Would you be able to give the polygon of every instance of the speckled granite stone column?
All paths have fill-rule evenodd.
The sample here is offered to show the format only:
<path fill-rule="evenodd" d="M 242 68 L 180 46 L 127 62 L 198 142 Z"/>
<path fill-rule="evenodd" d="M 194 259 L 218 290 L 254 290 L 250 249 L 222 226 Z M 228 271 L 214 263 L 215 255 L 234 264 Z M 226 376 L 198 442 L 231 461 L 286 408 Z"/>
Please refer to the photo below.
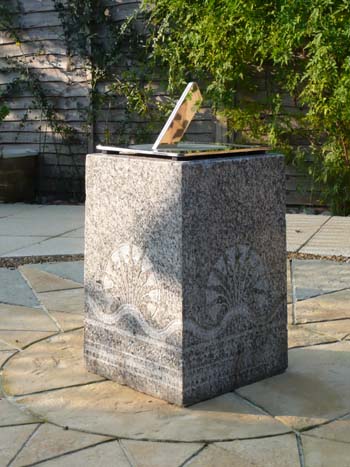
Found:
<path fill-rule="evenodd" d="M 85 358 L 88 370 L 139 390 L 180 405 L 188 405 L 217 395 L 281 372 L 287 367 L 287 339 L 285 213 L 284 161 L 282 156 L 272 154 L 191 161 L 176 161 L 148 158 L 93 154 L 87 157 L 87 175 L 85 277 L 86 307 L 85 334 Z"/>

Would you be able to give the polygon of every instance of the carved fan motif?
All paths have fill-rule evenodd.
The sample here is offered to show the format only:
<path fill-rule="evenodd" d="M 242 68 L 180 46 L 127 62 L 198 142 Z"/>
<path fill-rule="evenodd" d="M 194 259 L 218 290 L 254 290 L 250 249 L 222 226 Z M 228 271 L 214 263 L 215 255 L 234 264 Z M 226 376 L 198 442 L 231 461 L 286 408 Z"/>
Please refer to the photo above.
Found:
<path fill-rule="evenodd" d="M 210 273 L 207 284 L 206 293 L 207 317 L 207 325 L 211 327 L 219 326 L 225 317 L 229 314 L 233 316 L 246 318 L 251 320 L 258 321 L 266 319 L 266 315 L 269 305 L 271 306 L 269 298 L 270 292 L 268 279 L 265 267 L 260 257 L 249 247 L 245 245 L 238 245 L 238 246 L 227 249 L 223 255 L 219 258 Z"/>
<path fill-rule="evenodd" d="M 105 302 L 103 307 L 98 307 L 100 316 L 104 321 L 111 324 L 115 322 L 118 315 L 127 313 L 132 314 L 136 313 L 141 314 L 146 321 L 153 319 L 157 312 L 160 300 L 160 294 L 156 277 L 152 269 L 152 265 L 146 254 L 134 245 L 123 244 L 113 253 L 106 267 L 105 273 L 100 283 L 101 289 L 101 295 L 103 295 Z M 103 312 L 101 316 L 101 309 Z"/>

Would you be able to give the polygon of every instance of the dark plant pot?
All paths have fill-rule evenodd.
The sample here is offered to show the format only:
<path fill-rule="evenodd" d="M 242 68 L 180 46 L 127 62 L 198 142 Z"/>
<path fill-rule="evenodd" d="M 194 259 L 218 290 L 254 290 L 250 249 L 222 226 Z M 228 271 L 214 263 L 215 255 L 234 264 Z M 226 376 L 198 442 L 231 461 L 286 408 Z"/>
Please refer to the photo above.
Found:
<path fill-rule="evenodd" d="M 17 148 L 18 149 L 0 149 L 0 202 L 8 202 L 33 201 L 35 197 L 35 185 L 38 157 L 38 151 L 34 150 Z"/>

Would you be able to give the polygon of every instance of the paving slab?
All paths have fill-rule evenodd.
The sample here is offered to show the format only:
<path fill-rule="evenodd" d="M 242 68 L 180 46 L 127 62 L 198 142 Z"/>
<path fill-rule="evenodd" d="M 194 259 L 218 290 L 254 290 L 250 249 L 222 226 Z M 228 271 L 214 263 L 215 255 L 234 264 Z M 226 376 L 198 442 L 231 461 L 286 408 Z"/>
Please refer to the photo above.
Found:
<path fill-rule="evenodd" d="M 0 394 L 0 411 L 1 415 L 0 420 L 0 427 L 8 426 L 13 425 L 20 425 L 37 423 L 39 420 L 24 408 L 21 408 L 16 405 L 11 403 L 7 400 Z"/>
<path fill-rule="evenodd" d="M 37 295 L 41 303 L 49 312 L 54 311 L 59 311 L 69 313 L 74 313 L 78 314 L 84 312 L 84 306 L 85 300 L 83 287 L 78 289 L 74 289 L 57 291 L 50 292 L 38 293 Z"/>
<path fill-rule="evenodd" d="M 49 317 L 36 305 L 14 305 L 0 304 L 0 365 L 10 357 L 3 370 L 4 387 L 14 398 L 13 403 L 0 397 L 0 463 L 8 458 L 10 436 L 4 431 L 13 428 L 30 427 L 28 438 L 41 420 L 45 419 L 68 429 L 46 423 L 41 425 L 13 462 L 14 467 L 38 463 L 48 466 L 85 465 L 109 465 L 147 467 L 179 466 L 224 467 L 268 465 L 281 467 L 300 466 L 295 434 L 287 434 L 292 429 L 304 429 L 302 440 L 306 467 L 335 465 L 348 466 L 350 439 L 350 404 L 349 400 L 350 370 L 350 264 L 311 260 L 294 260 L 298 295 L 297 310 L 298 326 L 290 326 L 289 335 L 289 370 L 283 374 L 188 408 L 176 407 L 111 381 L 94 382 L 97 376 L 86 372 L 82 356 L 82 331 L 66 333 L 47 338 L 57 331 Z M 64 331 L 83 326 L 83 301 L 81 285 L 83 280 L 83 261 L 27 265 L 20 270 L 49 308 L 52 317 Z M 18 289 L 18 271 L 6 270 L 14 280 L 5 282 Z M 18 452 L 16 432 L 11 431 L 11 436 L 16 440 L 11 458 Z M 106 441 L 108 436 L 132 438 L 122 441 Z M 36 342 L 19 353 L 15 349 Z M 289 303 L 291 298 L 291 283 L 288 275 Z M 69 428 L 97 433 L 91 434 L 74 431 Z M 201 442 L 213 443 L 206 447 Z"/>
<path fill-rule="evenodd" d="M 34 294 L 26 282 L 23 278 L 18 270 L 14 270 L 2 268 L 0 268 L 0 302 L 5 303 L 20 305 L 31 307 L 39 306 L 39 303 Z"/>
<path fill-rule="evenodd" d="M 43 271 L 39 269 L 33 268 L 26 266 L 22 266 L 18 268 L 23 277 L 24 277 L 34 291 L 38 293 L 42 292 L 57 291 L 61 290 L 70 289 L 81 288 L 82 284 L 66 279 L 60 277 L 51 273 Z"/>
<path fill-rule="evenodd" d="M 84 221 L 85 209 L 84 205 L 45 205 L 23 204 L 26 207 L 22 209 L 19 205 L 16 212 L 10 214 L 12 218 L 21 219 L 29 219 L 40 220 L 44 218 L 54 220 L 58 223 L 63 219 L 64 220 L 70 219 L 74 221 L 72 230 L 77 223 L 80 226 L 84 225 Z M 8 207 L 8 212 L 12 212 L 12 208 Z M 18 204 L 13 204 L 13 208 L 14 210 Z M 0 212 L 1 214 L 1 207 Z"/>
<path fill-rule="evenodd" d="M 4 257 L 12 257 L 45 256 L 56 256 L 67 255 L 84 254 L 84 240 L 81 238 L 70 238 L 56 237 L 54 238 L 50 238 L 39 243 L 13 251 L 9 253 L 2 255 Z"/>
<path fill-rule="evenodd" d="M 0 203 L 0 218 L 1 218 L 29 213 L 32 213 L 37 210 L 43 207 L 44 206 L 36 204 L 14 203 L 13 204 L 7 203 Z"/>
<path fill-rule="evenodd" d="M 0 350 L 0 370 L 4 364 L 8 359 L 10 357 L 16 353 L 16 350 L 7 351 L 5 350 Z"/>
<path fill-rule="evenodd" d="M 3 374 L 3 382 L 4 391 L 8 394 L 14 395 L 27 394 L 45 390 L 65 387 L 104 380 L 103 378 L 88 372 L 85 368 L 83 360 L 83 335 L 82 331 L 77 331 L 58 335 L 41 342 L 14 356 L 5 368 Z"/>
<path fill-rule="evenodd" d="M 297 319 L 300 323 L 337 320 L 346 318 L 350 318 L 350 290 L 350 289 L 334 292 L 297 302 L 296 307 Z"/>
<path fill-rule="evenodd" d="M 211 467 L 215 466 L 220 465 L 220 467 L 235 467 L 235 460 L 233 455 L 229 451 L 222 449 L 215 445 L 209 445 L 194 458 L 190 460 L 187 464 L 190 467 Z M 239 458 L 239 463 L 241 460 Z"/>
<path fill-rule="evenodd" d="M 39 414 L 49 421 L 62 426 L 67 426 L 71 428 L 106 435 L 136 439 L 195 442 L 274 435 L 288 432 L 289 428 L 232 393 L 186 408 L 181 408 L 109 381 L 76 387 L 16 398 L 17 403 Z"/>
<path fill-rule="evenodd" d="M 36 308 L 32 308 L 21 306 L 4 304 L 0 303 L 0 331 L 6 330 L 19 331 L 38 331 L 57 332 L 58 328 L 53 321 L 42 309 Z"/>
<path fill-rule="evenodd" d="M 23 426 L 14 426 L 12 427 L 0 428 L 0 461 L 2 466 L 6 467 L 15 456 L 22 446 L 30 436 L 35 428 L 31 425 L 25 425 Z"/>
<path fill-rule="evenodd" d="M 314 329 L 308 325 L 296 325 L 290 325 L 288 328 L 288 349 L 309 346 L 324 343 L 330 343 L 335 342 L 339 339 L 333 335 L 328 334 L 324 334 L 321 332 L 317 332 L 317 329 Z"/>
<path fill-rule="evenodd" d="M 49 314 L 55 321 L 62 331 L 67 331 L 72 330 L 84 326 L 84 315 L 82 314 L 71 313 L 51 311 L 50 310 Z"/>
<path fill-rule="evenodd" d="M 0 236 L 0 257 L 6 254 L 10 254 L 13 251 L 36 244 L 43 241 L 48 238 L 44 236 Z"/>
<path fill-rule="evenodd" d="M 350 216 L 345 217 L 333 216 L 320 230 L 301 250 L 302 253 L 307 253 L 325 255 L 333 255 L 350 256 Z"/>
<path fill-rule="evenodd" d="M 50 216 L 53 218 L 66 218 L 70 217 L 82 225 L 84 224 L 85 207 L 83 204 L 79 205 L 71 205 L 68 204 L 64 205 L 42 205 L 40 212 L 35 214 L 40 215 Z"/>
<path fill-rule="evenodd" d="M 322 439 L 326 439 L 350 443 L 350 415 L 341 419 L 319 427 L 306 432 L 305 431 L 305 435 L 316 437 Z"/>
<path fill-rule="evenodd" d="M 13 216 L 1 219 L 1 236 L 16 236 L 20 233 L 29 236 L 41 236 L 50 237 L 64 234 L 68 232 L 79 228 L 83 226 L 83 221 L 69 217 L 62 217 L 50 216 L 46 213 L 42 212 L 45 210 L 41 209 L 26 216 Z"/>
<path fill-rule="evenodd" d="M 9 257 L 62 255 L 83 254 L 84 220 L 84 206 L 58 205 L 49 206 L 31 205 L 20 204 L 4 205 L 0 204 L 0 217 L 1 221 L 0 242 L 0 257 Z"/>
<path fill-rule="evenodd" d="M 303 325 L 313 332 L 317 333 L 322 334 L 329 337 L 330 336 L 340 340 L 344 339 L 346 336 L 350 334 L 350 319 L 344 320 L 338 320 L 326 322 L 314 323 Z"/>
<path fill-rule="evenodd" d="M 193 467 L 211 467 L 215 466 L 226 467 L 255 467 L 259 466 L 278 467 L 300 467 L 298 449 L 295 435 L 285 435 L 275 437 L 250 440 L 245 440 L 221 443 L 217 443 L 208 447 L 186 465 Z"/>
<path fill-rule="evenodd" d="M 31 268 L 38 269 L 42 271 L 45 271 L 63 278 L 72 280 L 78 283 L 83 284 L 84 280 L 84 261 L 70 261 L 68 262 L 58 262 L 50 263 L 36 264 L 26 265 L 26 267 Z"/>
<path fill-rule="evenodd" d="M 263 408 L 287 425 L 296 429 L 300 429 L 327 422 L 350 412 L 349 388 L 350 384 L 350 342 L 339 342 L 332 344 L 289 350 L 289 368 L 284 374 L 258 382 L 254 384 L 238 389 L 237 393 Z"/>
<path fill-rule="evenodd" d="M 1 231 L 0 236 L 0 254 L 6 257 L 15 256 L 70 254 L 83 254 L 82 242 L 84 235 L 84 206 L 58 205 L 54 206 L 27 205 L 18 203 L 13 205 L 0 204 Z M 321 215 L 293 214 L 287 214 L 287 251 L 292 252 L 300 251 L 304 253 L 309 253 L 325 255 L 341 255 L 350 256 L 350 217 L 333 217 Z M 55 238 L 48 237 L 58 237 L 59 241 Z M 64 241 L 70 239 L 74 241 Z"/>
<path fill-rule="evenodd" d="M 291 214 L 286 214 L 287 236 L 287 252 L 296 252 L 320 229 L 322 225 L 329 221 L 330 216 L 317 215 Z"/>
<path fill-rule="evenodd" d="M 342 289 L 350 288 L 350 263 L 342 263 L 325 260 L 293 260 L 294 274 L 294 278 L 296 290 L 296 296 L 297 300 L 302 300 L 332 292 L 338 291 Z"/>
<path fill-rule="evenodd" d="M 81 450 L 75 453 L 62 456 L 58 458 L 43 462 L 39 466 L 46 467 L 65 467 L 69 466 L 80 467 L 94 467 L 101 466 L 130 467 L 130 464 L 118 441 L 112 441 L 114 442 L 109 442 L 93 447 Z"/>
<path fill-rule="evenodd" d="M 143 467 L 177 467 L 182 465 L 204 445 L 197 443 L 164 443 L 123 440 L 121 443 L 132 466 Z"/>
<path fill-rule="evenodd" d="M 77 238 L 83 238 L 84 236 L 85 231 L 84 227 L 81 227 L 81 228 L 71 231 L 63 235 L 62 237 Z"/>
<path fill-rule="evenodd" d="M 11 351 L 16 351 L 19 349 L 15 346 L 12 346 L 8 343 L 4 341 L 1 340 L 1 337 L 0 340 L 0 351 L 8 351 L 13 350 Z"/>
<path fill-rule="evenodd" d="M 33 343 L 43 339 L 57 333 L 59 331 L 52 331 L 48 332 L 40 331 L 28 331 L 26 330 L 22 331 L 4 330 L 0 330 L 0 347 L 2 342 L 7 345 L 7 348 L 14 349 L 21 349 Z"/>
<path fill-rule="evenodd" d="M 330 467 L 328 466 L 347 467 L 350 465 L 350 444 L 346 443 L 314 438 L 306 436 L 302 436 L 302 442 L 305 462 L 305 466 L 310 467 Z"/>
<path fill-rule="evenodd" d="M 21 467 L 25 465 L 32 464 L 76 450 L 97 444 L 108 439 L 107 437 L 68 430 L 46 423 L 41 425 L 23 449 L 16 458 L 11 467 Z"/>

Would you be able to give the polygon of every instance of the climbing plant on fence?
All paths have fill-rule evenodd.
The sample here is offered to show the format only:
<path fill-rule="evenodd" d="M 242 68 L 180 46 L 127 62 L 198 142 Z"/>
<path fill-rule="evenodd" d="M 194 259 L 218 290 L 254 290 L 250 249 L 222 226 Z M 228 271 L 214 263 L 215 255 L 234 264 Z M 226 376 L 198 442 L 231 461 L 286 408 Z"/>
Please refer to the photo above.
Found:
<path fill-rule="evenodd" d="M 107 6 L 112 3 L 105 0 L 52 0 L 53 6 L 58 13 L 62 28 L 68 61 L 67 72 L 74 71 L 75 63 L 87 74 L 89 81 L 88 88 L 90 93 L 86 106 L 80 106 L 79 110 L 85 117 L 90 136 L 94 136 L 96 121 L 108 120 L 108 108 L 123 107 L 123 116 L 118 123 L 117 134 L 112 134 L 111 125 L 106 125 L 103 137 L 105 143 L 110 143 L 113 138 L 120 143 L 137 142 L 145 138 L 162 114 L 168 110 L 170 99 L 154 100 L 154 87 L 149 85 L 154 75 L 145 58 L 146 50 L 146 40 L 144 27 L 138 10 L 123 20 L 119 20 L 115 16 L 116 10 Z M 71 156 L 71 166 L 76 169 L 75 177 L 79 177 L 79 168 L 75 163 L 74 145 L 86 145 L 86 138 L 60 116 L 51 98 L 47 96 L 48 89 L 41 80 L 40 71 L 31 67 L 22 49 L 20 24 L 16 20 L 21 6 L 14 0 L 5 6 L 0 6 L 0 29 L 9 35 L 23 54 L 1 58 L 0 71 L 16 76 L 2 90 L 0 98 L 0 124 L 11 110 L 11 98 L 20 96 L 23 91 L 29 91 L 32 102 L 17 129 L 24 129 L 30 108 L 40 109 L 42 115 L 41 120 L 47 122 L 39 127 L 40 141 L 45 145 L 47 128 L 57 137 L 60 144 L 56 144 L 57 165 L 60 170 L 60 158 Z M 131 129 L 130 122 L 142 119 L 143 124 Z M 40 55 L 50 54 L 50 50 L 40 49 Z M 63 154 L 59 152 L 65 147 Z"/>
<path fill-rule="evenodd" d="M 161 115 L 166 114 L 173 101 L 169 96 L 159 100 L 154 100 L 154 89 L 151 85 L 152 81 L 157 75 L 151 62 L 147 61 L 148 45 L 146 38 L 148 34 L 144 26 L 144 16 L 138 8 L 123 20 L 118 20 L 110 3 L 105 0 L 54 0 L 55 7 L 59 13 L 63 27 L 68 54 L 76 54 L 82 58 L 91 73 L 91 96 L 90 117 L 92 122 L 106 115 L 106 107 L 114 101 L 120 99 L 124 108 L 125 115 L 119 129 L 118 142 L 130 142 L 131 137 L 139 141 L 145 138 L 153 129 L 154 125 L 159 119 Z M 141 117 L 144 124 L 130 134 L 130 122 Z M 104 137 L 107 144 L 111 137 L 107 128 Z"/>
<path fill-rule="evenodd" d="M 350 214 L 350 4 L 348 0 L 206 0 L 145 0 L 144 7 L 150 16 L 148 26 L 150 33 L 149 42 L 154 60 L 163 63 L 168 69 L 169 88 L 174 88 L 193 78 L 207 78 L 206 94 L 212 99 L 214 107 L 228 118 L 231 130 L 246 138 L 267 138 L 274 147 L 284 149 L 295 163 L 303 163 L 311 151 L 313 163 L 308 165 L 310 173 L 321 187 L 324 199 L 330 203 L 334 213 Z M 293 112 L 288 112 L 286 103 L 292 99 Z M 308 143 L 308 148 L 298 143 L 298 139 Z M 261 82 L 267 91 L 261 95 Z"/>
<path fill-rule="evenodd" d="M 13 12 L 8 6 L 4 4 L 0 4 L 0 29 L 7 31 L 8 34 L 16 40 L 17 38 L 13 30 Z M 3 98 L 0 93 L 0 124 L 9 113 L 9 107 L 5 103 Z"/>
<path fill-rule="evenodd" d="M 103 137 L 106 144 L 117 139 L 119 143 L 145 139 L 173 102 L 171 98 L 155 99 L 154 83 L 165 81 L 168 93 L 178 93 L 189 79 L 199 80 L 214 110 L 227 118 L 229 129 L 238 141 L 268 140 L 274 147 L 282 149 L 293 163 L 306 166 L 322 190 L 325 201 L 330 203 L 335 213 L 350 214 L 350 14 L 350 3 L 346 0 L 266 0 L 144 0 L 141 9 L 122 21 L 117 18 L 111 0 L 52 0 L 61 21 L 68 57 L 79 57 L 90 78 L 90 98 L 87 107 L 83 109 L 90 127 L 108 118 L 108 109 L 119 103 L 125 110 L 123 118 L 118 124 L 117 135 L 111 135 L 111 125 L 106 125 Z M 43 117 L 70 147 L 80 138 L 75 130 L 60 118 L 48 97 L 37 73 L 28 67 L 23 57 L 9 57 L 5 68 L 19 71 L 0 97 L 0 122 L 8 114 L 11 95 L 28 87 L 34 97 L 34 105 L 43 111 Z M 19 48 L 21 44 L 21 31 L 13 22 L 16 17 L 8 6 L 8 1 L 0 4 L 0 28 L 15 36 Z M 137 126 L 142 131 L 135 131 L 130 123 L 140 120 L 147 124 Z M 311 153 L 313 163 L 306 162 Z"/>

